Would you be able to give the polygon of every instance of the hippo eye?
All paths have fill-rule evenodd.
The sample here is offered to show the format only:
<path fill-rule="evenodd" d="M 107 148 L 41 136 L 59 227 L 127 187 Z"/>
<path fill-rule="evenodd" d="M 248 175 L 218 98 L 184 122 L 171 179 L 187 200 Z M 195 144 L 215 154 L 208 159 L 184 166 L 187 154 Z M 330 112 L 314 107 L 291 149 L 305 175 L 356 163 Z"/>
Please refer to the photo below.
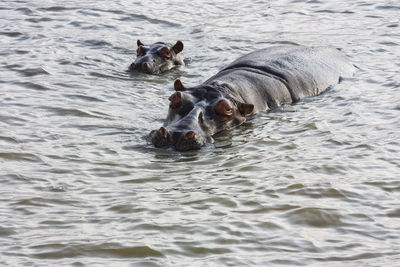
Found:
<path fill-rule="evenodd" d="M 171 109 L 175 109 L 179 108 L 182 104 L 182 93 L 180 92 L 176 92 L 170 96 L 169 99 L 170 103 L 170 107 Z"/>

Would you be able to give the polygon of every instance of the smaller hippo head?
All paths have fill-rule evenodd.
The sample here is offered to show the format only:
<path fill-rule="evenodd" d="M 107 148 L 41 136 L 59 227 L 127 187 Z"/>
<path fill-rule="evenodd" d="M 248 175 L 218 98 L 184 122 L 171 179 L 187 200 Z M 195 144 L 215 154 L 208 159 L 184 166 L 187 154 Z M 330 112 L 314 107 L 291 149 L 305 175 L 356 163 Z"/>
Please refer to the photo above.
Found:
<path fill-rule="evenodd" d="M 185 65 L 179 54 L 183 50 L 184 46 L 181 41 L 177 41 L 176 44 L 169 48 L 165 43 L 159 42 L 153 44 L 149 46 L 145 46 L 139 39 L 137 42 L 137 57 L 135 61 L 130 65 L 129 70 L 134 71 L 150 74 L 157 74 L 171 69 L 179 65 Z"/>
<path fill-rule="evenodd" d="M 253 104 L 247 104 L 231 100 L 225 97 L 222 93 L 211 86 L 207 85 L 202 85 L 188 89 L 187 90 L 178 79 L 174 85 L 176 92 L 169 97 L 170 101 L 168 115 L 163 126 L 159 129 L 151 132 L 148 139 L 157 147 L 173 147 L 179 151 L 184 151 L 198 149 L 206 143 L 213 141 L 212 136 L 217 133 L 230 128 L 240 125 L 246 120 L 245 116 L 252 113 L 254 108 Z"/>

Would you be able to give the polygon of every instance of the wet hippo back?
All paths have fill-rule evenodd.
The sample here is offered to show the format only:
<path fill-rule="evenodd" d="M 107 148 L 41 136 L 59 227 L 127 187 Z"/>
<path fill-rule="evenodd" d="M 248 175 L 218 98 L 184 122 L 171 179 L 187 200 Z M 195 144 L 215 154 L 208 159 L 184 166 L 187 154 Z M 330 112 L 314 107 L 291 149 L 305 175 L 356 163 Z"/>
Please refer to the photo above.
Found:
<path fill-rule="evenodd" d="M 288 46 L 277 46 L 259 50 L 243 56 L 239 58 L 224 68 L 217 74 L 206 81 L 205 84 L 224 84 L 225 89 L 230 96 L 235 100 L 240 102 L 253 103 L 255 106 L 255 111 L 266 110 L 279 106 L 283 104 L 295 102 L 305 97 L 318 95 L 329 87 L 339 82 L 340 77 L 350 77 L 354 72 L 354 67 L 342 53 L 336 49 L 328 47 L 313 47 L 295 46 L 292 45 Z"/>

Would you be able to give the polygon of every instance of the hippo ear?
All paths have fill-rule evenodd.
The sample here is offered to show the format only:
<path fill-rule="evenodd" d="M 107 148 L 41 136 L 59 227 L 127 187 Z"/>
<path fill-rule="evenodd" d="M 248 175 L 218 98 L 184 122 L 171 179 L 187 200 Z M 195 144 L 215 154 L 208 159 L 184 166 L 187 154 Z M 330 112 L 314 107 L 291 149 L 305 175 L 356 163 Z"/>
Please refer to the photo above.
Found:
<path fill-rule="evenodd" d="M 254 105 L 252 104 L 238 103 L 238 108 L 240 113 L 244 116 L 245 116 L 252 113 L 254 109 Z"/>
<path fill-rule="evenodd" d="M 216 104 L 215 109 L 214 107 L 216 113 L 220 115 L 225 116 L 229 118 L 232 117 L 233 113 L 233 109 L 231 104 L 228 100 L 224 99 L 222 99 Z"/>
<path fill-rule="evenodd" d="M 136 51 L 138 57 L 139 56 L 143 53 L 143 52 L 142 48 L 140 47 L 142 46 L 138 47 Z"/>
<path fill-rule="evenodd" d="M 185 91 L 186 89 L 180 80 L 181 79 L 177 79 L 176 81 L 175 79 L 174 86 L 175 91 Z"/>
<path fill-rule="evenodd" d="M 137 45 L 138 47 L 143 46 L 145 45 L 138 39 L 137 41 Z"/>
<path fill-rule="evenodd" d="M 176 43 L 172 48 L 175 53 L 176 54 L 180 53 L 183 49 L 184 47 L 183 43 L 181 41 L 177 41 Z"/>

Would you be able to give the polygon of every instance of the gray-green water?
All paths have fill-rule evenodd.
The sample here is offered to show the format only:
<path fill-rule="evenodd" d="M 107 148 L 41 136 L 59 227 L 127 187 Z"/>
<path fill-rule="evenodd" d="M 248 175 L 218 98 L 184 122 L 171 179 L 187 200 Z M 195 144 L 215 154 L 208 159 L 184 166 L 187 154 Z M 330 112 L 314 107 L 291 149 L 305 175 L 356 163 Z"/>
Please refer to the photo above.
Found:
<path fill-rule="evenodd" d="M 0 266 L 236 266 L 307 265 L 324 266 L 394 266 L 400 264 L 400 7 L 399 1 L 225 1 L 23 1 L 2 0 L 0 7 Z M 239 128 L 217 135 L 215 143 L 198 151 L 183 153 L 151 147 L 143 138 L 153 129 L 160 127 L 166 114 L 173 81 L 179 76 L 187 86 L 198 84 L 241 55 L 254 50 L 282 43 L 294 43 L 306 45 L 330 45 L 341 49 L 361 69 L 352 79 L 348 79 L 324 94 L 268 113 L 259 113 Z M 135 57 L 137 38 L 146 43 L 183 40 L 186 66 L 158 76 L 128 74 L 126 70 Z"/>

